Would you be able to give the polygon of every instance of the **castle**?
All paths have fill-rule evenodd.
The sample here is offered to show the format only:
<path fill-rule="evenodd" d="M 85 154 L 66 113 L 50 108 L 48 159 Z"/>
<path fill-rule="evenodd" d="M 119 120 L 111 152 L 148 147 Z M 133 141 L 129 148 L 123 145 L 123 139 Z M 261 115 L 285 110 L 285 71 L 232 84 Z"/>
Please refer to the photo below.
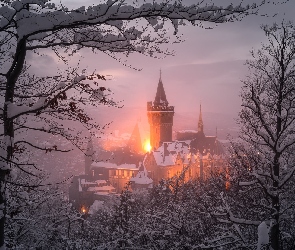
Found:
<path fill-rule="evenodd" d="M 185 171 L 185 179 L 187 180 L 195 178 L 199 178 L 203 179 L 208 177 L 213 172 L 221 172 L 224 166 L 223 149 L 220 142 L 217 140 L 217 136 L 206 136 L 204 133 L 204 125 L 202 115 L 201 104 L 198 125 L 198 131 L 190 130 L 177 132 L 177 137 L 175 141 L 172 141 L 172 134 L 174 110 L 174 106 L 170 106 L 166 96 L 162 80 L 161 73 L 154 102 L 147 102 L 147 113 L 150 126 L 150 143 L 153 150 L 146 154 L 143 163 L 147 170 L 149 175 L 153 180 L 156 185 L 160 180 L 170 178 L 176 175 L 179 175 Z"/>
<path fill-rule="evenodd" d="M 70 188 L 70 201 L 79 209 L 84 209 L 88 207 L 96 200 L 104 200 L 109 195 L 113 193 L 120 193 L 129 181 L 132 189 L 149 188 L 157 184 L 163 179 L 167 179 L 180 175 L 184 176 L 184 182 L 195 178 L 206 179 L 212 172 L 217 173 L 224 171 L 224 165 L 223 148 L 216 136 L 206 136 L 204 133 L 204 126 L 202 115 L 201 104 L 198 125 L 198 130 L 187 130 L 177 132 L 176 140 L 172 140 L 174 110 L 174 106 L 169 106 L 165 92 L 162 79 L 161 72 L 155 98 L 153 102 L 147 102 L 147 114 L 150 127 L 150 139 L 151 151 L 145 154 L 142 153 L 139 130 L 137 124 L 135 127 L 129 141 L 126 147 L 119 148 L 110 152 L 112 156 L 108 161 L 102 161 L 96 162 L 94 158 L 95 153 L 90 138 L 85 155 L 85 175 L 75 176 L 72 184 Z"/>

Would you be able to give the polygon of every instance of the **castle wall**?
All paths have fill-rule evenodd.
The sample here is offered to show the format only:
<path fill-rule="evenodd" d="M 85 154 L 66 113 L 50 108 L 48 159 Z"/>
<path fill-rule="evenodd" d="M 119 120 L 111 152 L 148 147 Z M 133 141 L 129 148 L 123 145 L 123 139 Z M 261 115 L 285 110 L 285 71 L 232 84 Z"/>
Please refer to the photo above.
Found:
<path fill-rule="evenodd" d="M 173 125 L 174 107 L 172 106 L 154 106 L 153 107 L 152 102 L 148 102 L 147 105 L 147 111 L 148 119 L 150 126 L 150 142 L 152 149 L 157 148 L 160 146 L 162 142 L 168 142 L 172 141 L 172 129 Z"/>

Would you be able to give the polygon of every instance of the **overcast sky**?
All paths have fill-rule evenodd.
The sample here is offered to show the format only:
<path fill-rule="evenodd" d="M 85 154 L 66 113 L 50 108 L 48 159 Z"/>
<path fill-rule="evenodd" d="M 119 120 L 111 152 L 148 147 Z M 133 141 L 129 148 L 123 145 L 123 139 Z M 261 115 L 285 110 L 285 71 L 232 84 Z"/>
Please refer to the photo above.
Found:
<path fill-rule="evenodd" d="M 239 93 L 241 85 L 240 80 L 244 78 L 247 73 L 247 69 L 244 65 L 246 59 L 250 58 L 249 52 L 252 48 L 258 49 L 265 38 L 260 26 L 262 24 L 270 24 L 284 20 L 294 21 L 295 0 L 287 3 L 275 5 L 269 4 L 260 8 L 260 15 L 246 17 L 240 22 L 221 24 L 216 28 L 209 30 L 191 26 L 182 27 L 179 32 L 185 42 L 167 46 L 175 51 L 175 55 L 161 59 L 155 59 L 140 55 L 134 55 L 128 58 L 123 58 L 127 64 L 142 70 L 137 71 L 124 66 L 119 62 L 102 53 L 93 55 L 91 51 L 82 51 L 74 58 L 73 63 L 81 57 L 80 68 L 86 68 L 90 71 L 95 69 L 100 73 L 114 76 L 112 81 L 108 81 L 108 87 L 114 90 L 116 99 L 124 101 L 124 106 L 133 106 L 146 107 L 146 102 L 154 99 L 160 71 L 162 68 L 162 78 L 169 103 L 175 107 L 176 112 L 195 111 L 197 114 L 200 101 L 204 112 L 213 112 L 231 114 L 236 115 L 240 108 L 240 102 Z M 85 0 L 61 1 L 71 7 L 77 7 L 85 4 Z M 32 67 L 47 66 L 55 61 L 49 58 L 40 61 Z M 218 0 L 218 5 L 225 5 L 230 1 Z M 50 67 L 43 67 L 44 72 Z M 263 17 L 266 13 L 271 17 Z M 183 1 L 185 3 L 196 1 Z M 240 2 L 235 0 L 234 4 Z"/>

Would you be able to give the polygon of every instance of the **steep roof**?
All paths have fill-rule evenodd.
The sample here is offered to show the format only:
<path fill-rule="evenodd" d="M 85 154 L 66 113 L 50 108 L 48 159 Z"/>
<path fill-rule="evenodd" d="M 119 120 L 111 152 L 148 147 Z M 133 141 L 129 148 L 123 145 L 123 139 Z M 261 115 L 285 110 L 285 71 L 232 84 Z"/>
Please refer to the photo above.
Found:
<path fill-rule="evenodd" d="M 138 170 L 137 166 L 135 165 L 137 164 L 122 164 L 118 165 L 114 163 L 106 162 L 102 162 L 103 161 L 99 162 L 95 162 L 91 164 L 91 168 L 93 169 L 94 168 L 104 168 L 119 169 L 123 169 Z"/>
<path fill-rule="evenodd" d="M 103 161 L 107 161 L 111 163 L 113 163 L 117 165 L 126 164 L 138 164 L 138 162 L 142 161 L 143 155 L 143 154 L 138 153 L 133 151 L 133 153 L 128 146 L 125 147 L 120 147 L 116 148 L 111 151 L 101 150 L 96 154 L 100 156 L 99 157 L 98 160 Z"/>
<path fill-rule="evenodd" d="M 141 153 L 142 151 L 142 146 L 140 133 L 138 124 L 137 122 L 130 137 L 128 144 L 128 146 L 131 152 L 137 153 Z"/>
<path fill-rule="evenodd" d="M 202 133 L 198 133 L 197 138 L 191 141 L 181 141 L 165 142 L 157 149 L 151 152 L 158 166 L 172 166 L 177 164 L 177 160 L 180 158 L 184 164 L 194 163 L 200 159 L 205 159 L 209 157 L 212 157 L 217 159 L 221 157 L 224 152 L 223 148 L 221 144 L 216 137 L 207 137 Z"/>
<path fill-rule="evenodd" d="M 168 106 L 169 103 L 168 103 L 165 92 L 163 84 L 161 77 L 161 73 L 160 72 L 160 76 L 159 80 L 156 94 L 155 99 L 153 104 L 156 106 L 160 105 L 161 106 Z"/>

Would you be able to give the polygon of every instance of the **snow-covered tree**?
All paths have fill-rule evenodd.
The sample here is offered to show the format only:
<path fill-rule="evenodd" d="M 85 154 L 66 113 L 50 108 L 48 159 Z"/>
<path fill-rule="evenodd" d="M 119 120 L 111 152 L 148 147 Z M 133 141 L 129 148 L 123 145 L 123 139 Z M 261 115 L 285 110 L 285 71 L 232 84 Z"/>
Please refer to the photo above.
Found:
<path fill-rule="evenodd" d="M 40 189 L 33 189 L 29 192 L 23 191 L 22 187 L 14 188 L 13 192 L 17 194 L 7 196 L 7 202 L 6 233 L 6 247 L 9 249 L 25 249 L 32 248 L 34 249 L 43 248 L 49 249 L 52 247 L 60 249 L 65 249 L 75 243 L 78 244 L 82 237 L 76 237 L 78 231 L 81 235 L 82 229 L 82 224 L 84 221 L 81 214 L 77 214 L 65 198 L 67 195 L 59 191 L 57 187 L 50 186 L 50 188 L 44 187 L 41 193 Z"/>
<path fill-rule="evenodd" d="M 257 10 L 257 6 L 235 6 L 219 7 L 215 5 L 202 5 L 202 2 L 187 7 L 179 1 L 175 2 L 169 1 L 146 3 L 135 2 L 133 6 L 122 0 L 109 0 L 98 5 L 70 10 L 62 6 L 57 6 L 47 0 L 7 0 L 1 1 L 0 14 L 0 52 L 1 64 L 0 68 L 1 100 L 3 107 L 1 111 L 1 125 L 0 200 L 0 249 L 4 244 L 4 234 L 6 210 L 6 185 L 21 186 L 28 188 L 35 188 L 17 178 L 11 178 L 21 172 L 33 176 L 37 167 L 28 156 L 29 149 L 49 151 L 66 151 L 70 148 L 62 148 L 58 145 L 41 145 L 33 141 L 27 140 L 24 135 L 29 131 L 42 134 L 58 135 L 79 146 L 79 126 L 64 122 L 67 121 L 82 123 L 86 129 L 99 128 L 97 124 L 93 123 L 83 108 L 88 105 L 97 105 L 101 104 L 114 105 L 113 101 L 108 99 L 106 95 L 107 89 L 96 81 L 105 80 L 104 76 L 95 73 L 90 75 L 80 74 L 74 69 L 52 76 L 45 77 L 31 74 L 27 56 L 33 53 L 41 56 L 51 51 L 55 52 L 60 59 L 67 63 L 67 58 L 84 48 L 89 48 L 96 52 L 102 51 L 112 56 L 116 53 L 128 53 L 137 52 L 152 56 L 163 53 L 170 53 L 161 49 L 161 45 L 169 42 L 166 23 L 171 23 L 176 35 L 178 27 L 188 22 L 208 22 L 221 23 L 233 20 L 242 15 L 246 15 Z"/>
<path fill-rule="evenodd" d="M 240 113 L 241 143 L 233 143 L 231 163 L 233 171 L 241 189 L 240 193 L 248 199 L 240 200 L 237 195 L 235 200 L 224 197 L 226 217 L 224 221 L 233 223 L 237 225 L 250 225 L 258 227 L 258 247 L 269 247 L 274 250 L 283 249 L 294 249 L 295 230 L 294 225 L 294 185 L 295 159 L 294 155 L 295 145 L 295 91 L 294 87 L 295 73 L 295 26 L 291 23 L 283 22 L 282 24 L 262 27 L 268 39 L 268 43 L 263 45 L 259 51 L 252 51 L 252 60 L 247 61 L 250 73 L 244 81 L 241 94 L 242 98 L 242 109 Z M 235 208 L 239 202 L 246 208 L 244 215 Z"/>

